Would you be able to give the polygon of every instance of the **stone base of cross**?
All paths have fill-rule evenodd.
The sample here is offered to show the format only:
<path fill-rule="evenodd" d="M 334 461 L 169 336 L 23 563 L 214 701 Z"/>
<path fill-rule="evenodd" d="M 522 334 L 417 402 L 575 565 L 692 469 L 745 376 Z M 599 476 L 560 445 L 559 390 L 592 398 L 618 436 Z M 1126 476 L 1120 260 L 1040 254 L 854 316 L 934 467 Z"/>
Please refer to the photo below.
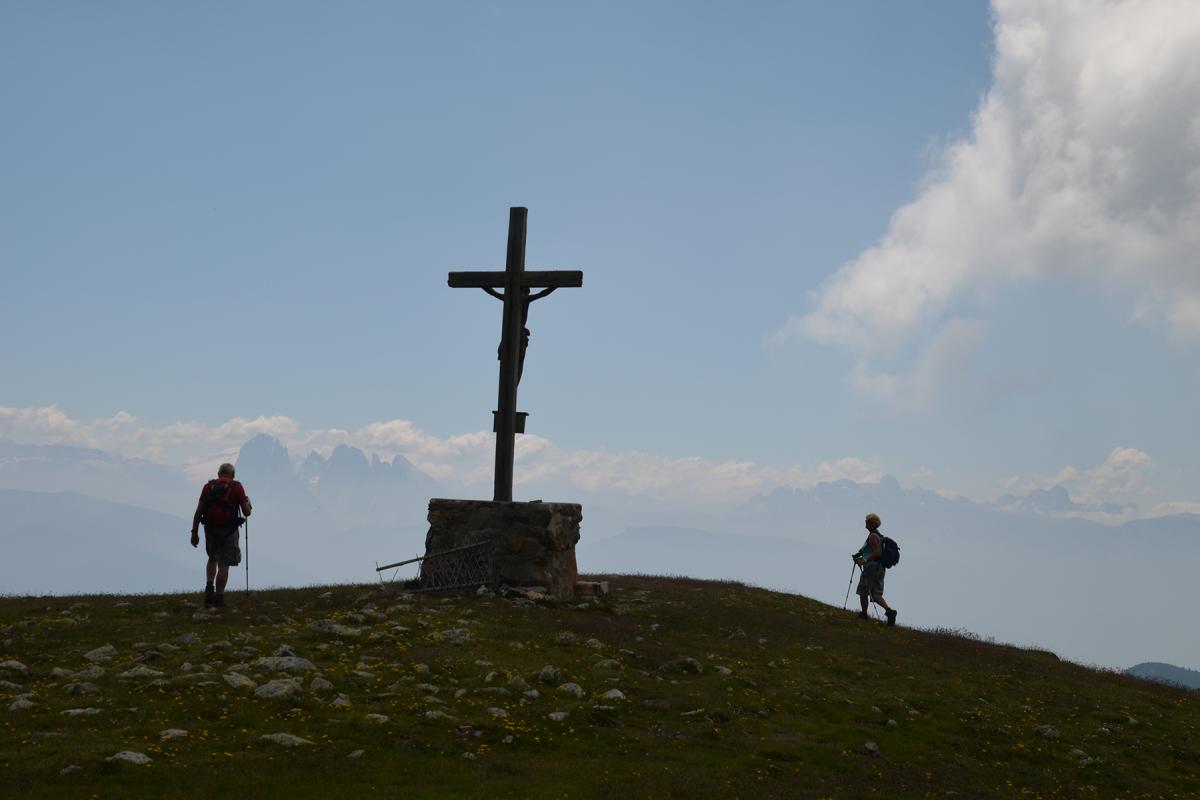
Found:
<path fill-rule="evenodd" d="M 527 336 L 526 325 L 530 304 L 559 288 L 582 287 L 582 271 L 524 271 L 527 218 L 527 208 L 514 206 L 510 210 L 506 265 L 504 272 L 465 271 L 449 273 L 448 283 L 451 288 L 478 288 L 503 301 L 502 329 L 499 353 L 500 368 L 497 410 L 493 412 L 496 447 L 494 501 L 512 501 L 512 495 L 515 434 L 524 432 L 525 412 L 517 412 L 517 390 L 523 368 L 524 352 Z"/>

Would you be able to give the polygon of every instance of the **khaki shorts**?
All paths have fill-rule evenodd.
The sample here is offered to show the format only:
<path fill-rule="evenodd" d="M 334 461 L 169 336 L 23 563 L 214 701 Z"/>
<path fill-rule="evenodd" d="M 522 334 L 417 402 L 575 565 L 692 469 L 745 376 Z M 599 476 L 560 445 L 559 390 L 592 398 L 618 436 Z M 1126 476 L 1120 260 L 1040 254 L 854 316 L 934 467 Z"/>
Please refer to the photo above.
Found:
<path fill-rule="evenodd" d="M 211 527 L 205 524 L 205 549 L 208 557 L 214 559 L 222 566 L 236 566 L 240 564 L 241 558 L 239 543 L 239 531 L 237 527 Z"/>
<path fill-rule="evenodd" d="M 867 563 L 863 568 L 856 591 L 859 596 L 870 596 L 877 599 L 883 597 L 886 569 L 876 561 Z"/>

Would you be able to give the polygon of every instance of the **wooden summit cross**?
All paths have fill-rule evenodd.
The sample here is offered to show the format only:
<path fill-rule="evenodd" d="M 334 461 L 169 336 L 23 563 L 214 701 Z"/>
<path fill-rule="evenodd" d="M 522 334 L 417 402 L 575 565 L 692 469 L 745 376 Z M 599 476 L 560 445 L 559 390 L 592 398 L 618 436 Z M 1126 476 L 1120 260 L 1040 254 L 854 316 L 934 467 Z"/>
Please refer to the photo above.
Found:
<path fill-rule="evenodd" d="M 515 434 L 524 432 L 524 414 L 517 411 L 517 389 L 522 371 L 526 339 L 525 325 L 530 303 L 553 292 L 556 288 L 582 287 L 582 271 L 524 271 L 527 213 L 525 207 L 511 207 L 509 221 L 506 266 L 504 271 L 469 271 L 449 273 L 448 284 L 451 288 L 481 288 L 490 295 L 503 301 L 502 333 L 499 354 L 500 367 L 499 376 L 498 410 L 494 414 L 494 429 L 496 440 L 494 502 L 511 502 L 512 496 Z M 543 290 L 531 294 L 534 288 Z"/>

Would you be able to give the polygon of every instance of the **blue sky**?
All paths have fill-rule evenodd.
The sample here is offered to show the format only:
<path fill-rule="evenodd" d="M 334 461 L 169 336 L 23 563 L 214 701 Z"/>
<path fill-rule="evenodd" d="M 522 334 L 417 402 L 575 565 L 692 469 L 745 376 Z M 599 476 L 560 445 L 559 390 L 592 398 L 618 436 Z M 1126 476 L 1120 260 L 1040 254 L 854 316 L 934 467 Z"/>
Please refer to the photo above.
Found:
<path fill-rule="evenodd" d="M 481 292 L 446 288 L 447 270 L 502 267 L 508 206 L 529 207 L 528 267 L 582 268 L 586 284 L 536 303 L 520 407 L 530 412 L 530 439 L 578 472 L 596 461 L 562 454 L 605 454 L 609 470 L 673 469 L 702 459 L 713 481 L 747 463 L 770 474 L 759 487 L 892 473 L 907 483 L 980 497 L 1062 482 L 1079 498 L 1200 511 L 1197 464 L 1186 431 L 1194 425 L 1200 310 L 1194 227 L 1200 194 L 1200 109 L 1195 26 L 1185 4 L 1161 0 L 1146 7 L 1016 2 L 843 3 L 7 4 L 0 11 L 0 184 L 0 375 L 0 437 L 93 444 L 129 454 L 207 464 L 259 428 L 278 434 L 295 449 L 343 440 L 449 470 L 431 454 L 488 427 L 495 400 L 499 304 Z"/>

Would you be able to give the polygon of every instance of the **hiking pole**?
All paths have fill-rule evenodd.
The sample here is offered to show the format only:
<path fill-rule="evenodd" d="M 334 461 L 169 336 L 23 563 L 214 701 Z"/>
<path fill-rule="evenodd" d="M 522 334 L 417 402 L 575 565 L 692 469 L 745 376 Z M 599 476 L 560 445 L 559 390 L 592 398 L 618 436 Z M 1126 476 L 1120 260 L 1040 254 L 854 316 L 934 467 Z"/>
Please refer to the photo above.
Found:
<path fill-rule="evenodd" d="M 248 516 L 245 520 L 246 532 L 245 576 L 247 597 L 249 592 L 249 579 L 248 575 L 249 559 L 249 553 L 250 549 L 249 544 L 249 523 Z"/>
<path fill-rule="evenodd" d="M 854 578 L 854 570 L 857 565 L 852 563 L 852 567 L 851 571 L 850 580 L 847 590 L 846 597 L 844 601 L 843 610 L 846 610 L 848 603 L 848 599 L 853 582 Z"/>

